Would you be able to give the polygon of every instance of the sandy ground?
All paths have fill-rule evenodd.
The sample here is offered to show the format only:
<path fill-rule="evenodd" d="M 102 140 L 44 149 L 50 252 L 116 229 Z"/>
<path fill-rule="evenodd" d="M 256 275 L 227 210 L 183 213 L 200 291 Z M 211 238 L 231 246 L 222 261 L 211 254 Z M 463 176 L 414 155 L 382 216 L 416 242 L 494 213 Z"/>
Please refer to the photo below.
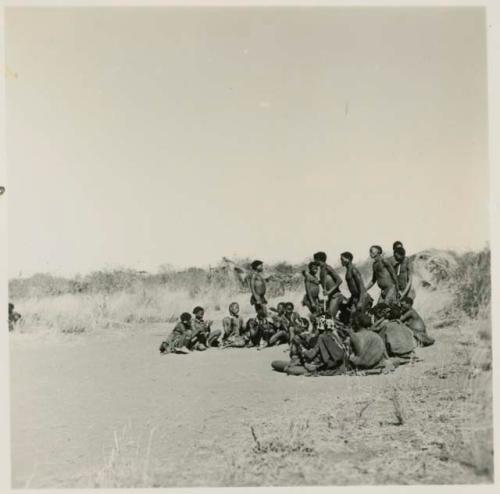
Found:
<path fill-rule="evenodd" d="M 158 346 L 166 330 L 151 327 L 99 335 L 52 337 L 11 334 L 11 403 L 12 487 L 176 486 L 413 483 L 470 483 L 491 481 L 491 472 L 482 468 L 484 458 L 468 444 L 466 431 L 473 415 L 483 437 L 491 437 L 491 422 L 486 401 L 472 402 L 475 384 L 471 384 L 469 342 L 460 342 L 455 328 L 431 332 L 437 339 L 436 346 L 418 350 L 423 362 L 400 368 L 390 376 L 291 377 L 271 371 L 270 362 L 274 359 L 286 359 L 285 348 L 212 350 L 188 355 L 159 355 Z M 489 401 L 488 371 L 478 377 Z M 478 425 L 477 406 L 486 407 L 486 419 Z"/>

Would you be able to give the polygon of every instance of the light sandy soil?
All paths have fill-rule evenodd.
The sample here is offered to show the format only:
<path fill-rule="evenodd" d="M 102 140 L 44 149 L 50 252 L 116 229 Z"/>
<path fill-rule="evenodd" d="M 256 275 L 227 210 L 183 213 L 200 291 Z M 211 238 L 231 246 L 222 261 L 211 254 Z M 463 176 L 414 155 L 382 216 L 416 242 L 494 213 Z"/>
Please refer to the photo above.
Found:
<path fill-rule="evenodd" d="M 187 355 L 160 355 L 157 347 L 168 330 L 152 327 L 98 335 L 51 337 L 11 334 L 11 430 L 13 487 L 178 486 L 412 483 L 463 483 L 490 482 L 491 432 L 491 371 L 476 369 L 473 359 L 478 355 L 470 335 L 474 332 L 474 325 L 459 332 L 454 328 L 430 331 L 438 340 L 433 347 L 418 350 L 423 362 L 400 368 L 393 374 L 376 376 L 291 377 L 271 371 L 270 362 L 274 359 L 286 359 L 285 346 L 258 351 L 250 349 L 213 350 Z"/>

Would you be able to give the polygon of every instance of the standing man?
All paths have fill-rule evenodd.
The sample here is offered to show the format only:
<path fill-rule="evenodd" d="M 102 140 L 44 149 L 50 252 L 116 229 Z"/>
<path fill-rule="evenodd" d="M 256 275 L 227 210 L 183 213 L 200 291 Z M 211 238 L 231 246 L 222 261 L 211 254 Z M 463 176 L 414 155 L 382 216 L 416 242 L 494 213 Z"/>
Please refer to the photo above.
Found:
<path fill-rule="evenodd" d="M 403 247 L 403 243 L 400 241 L 395 241 L 393 244 L 392 248 L 393 250 L 393 255 L 387 259 L 393 266 L 395 270 L 396 263 L 395 254 L 397 248 L 402 247 Z"/>
<path fill-rule="evenodd" d="M 318 315 L 322 312 L 322 302 L 319 297 L 320 289 L 320 281 L 318 275 L 320 266 L 317 262 L 313 261 L 308 264 L 308 269 L 302 271 L 304 278 L 305 292 L 306 292 L 302 301 L 302 305 L 306 306 L 314 317 Z"/>
<path fill-rule="evenodd" d="M 251 293 L 252 293 L 251 297 L 250 302 L 257 312 L 257 306 L 261 305 L 266 312 L 267 310 L 267 301 L 265 297 L 266 291 L 266 281 L 263 275 L 263 262 L 259 260 L 254 260 L 251 265 L 250 284 Z"/>
<path fill-rule="evenodd" d="M 318 263 L 320 267 L 320 281 L 326 301 L 325 311 L 331 315 L 332 319 L 334 319 L 344 299 L 344 298 L 339 288 L 342 283 L 342 279 L 334 269 L 326 263 L 327 259 L 326 253 L 322 252 L 318 252 L 313 255 L 314 261 Z"/>
<path fill-rule="evenodd" d="M 347 302 L 348 308 L 353 312 L 357 311 L 364 313 L 370 307 L 372 300 L 368 293 L 366 292 L 366 288 L 359 270 L 354 266 L 352 253 L 348 252 L 343 252 L 340 257 L 341 264 L 346 268 L 346 272 L 345 279 L 351 296 Z"/>
<path fill-rule="evenodd" d="M 370 257 L 374 260 L 372 270 L 373 268 L 373 274 L 371 280 L 366 287 L 366 291 L 369 291 L 376 283 L 381 291 L 378 303 L 395 304 L 399 298 L 399 293 L 397 289 L 398 285 L 397 277 L 394 269 L 392 265 L 388 260 L 383 258 L 382 254 L 383 252 L 381 246 L 375 245 L 370 248 Z"/>
<path fill-rule="evenodd" d="M 413 266 L 411 260 L 406 255 L 406 250 L 402 247 L 396 247 L 394 251 L 394 267 L 398 281 L 398 288 L 401 298 L 409 297 L 414 300 L 416 294 L 413 285 Z"/>

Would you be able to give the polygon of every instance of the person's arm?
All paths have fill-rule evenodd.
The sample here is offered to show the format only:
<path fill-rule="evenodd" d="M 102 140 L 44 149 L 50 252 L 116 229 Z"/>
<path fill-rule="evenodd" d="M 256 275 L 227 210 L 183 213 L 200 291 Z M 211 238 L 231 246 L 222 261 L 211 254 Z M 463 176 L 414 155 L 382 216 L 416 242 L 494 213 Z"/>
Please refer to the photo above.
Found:
<path fill-rule="evenodd" d="M 328 296 L 338 289 L 342 283 L 342 279 L 335 270 L 334 270 L 330 268 L 330 269 L 327 270 L 334 280 L 334 286 L 329 290 L 325 292 L 325 295 Z"/>
<path fill-rule="evenodd" d="M 237 336 L 240 337 L 243 335 L 245 326 L 244 321 L 241 317 L 238 317 Z"/>
<path fill-rule="evenodd" d="M 376 282 L 376 278 L 375 269 L 376 268 L 372 267 L 372 277 L 370 281 L 366 287 L 366 291 L 368 291 L 373 287 Z"/>
<path fill-rule="evenodd" d="M 405 322 L 411 319 L 412 317 L 412 311 L 410 310 L 405 313 L 401 315 L 400 320 L 401 322 Z"/>
<path fill-rule="evenodd" d="M 370 329 L 375 332 L 380 332 L 383 328 L 384 322 L 385 324 L 385 319 L 382 318 L 374 323 L 372 327 Z"/>
<path fill-rule="evenodd" d="M 198 323 L 195 321 L 193 321 L 191 325 L 191 338 L 193 338 L 197 336 L 200 331 L 200 327 Z"/>
<path fill-rule="evenodd" d="M 318 355 L 319 351 L 319 345 L 317 344 L 312 348 L 307 350 L 303 350 L 302 353 L 303 357 L 308 361 L 311 361 Z"/>
<path fill-rule="evenodd" d="M 309 274 L 305 281 L 305 284 L 306 296 L 312 308 L 316 303 L 311 295 L 311 278 L 312 278 Z"/>
<path fill-rule="evenodd" d="M 206 332 L 210 334 L 211 333 L 211 329 L 212 327 L 213 321 L 209 320 L 210 321 L 206 321 L 205 324 L 206 328 Z"/>
<path fill-rule="evenodd" d="M 408 260 L 407 263 L 408 278 L 408 282 L 402 293 L 401 297 L 406 297 L 410 291 L 412 287 L 413 279 L 413 268 L 412 264 L 410 260 Z"/>
<path fill-rule="evenodd" d="M 388 260 L 384 259 L 382 259 L 382 262 L 388 271 L 397 289 L 398 285 L 398 281 L 396 273 L 393 266 Z"/>
<path fill-rule="evenodd" d="M 280 282 L 284 282 L 285 280 L 286 279 L 282 276 L 272 273 L 270 274 L 265 276 L 263 276 L 264 281 L 268 281 L 275 280 Z"/>
<path fill-rule="evenodd" d="M 359 295 L 359 299 L 357 304 L 357 308 L 362 308 L 366 300 L 367 295 L 367 291 L 360 273 L 357 269 L 353 269 L 353 278 L 358 289 Z"/>

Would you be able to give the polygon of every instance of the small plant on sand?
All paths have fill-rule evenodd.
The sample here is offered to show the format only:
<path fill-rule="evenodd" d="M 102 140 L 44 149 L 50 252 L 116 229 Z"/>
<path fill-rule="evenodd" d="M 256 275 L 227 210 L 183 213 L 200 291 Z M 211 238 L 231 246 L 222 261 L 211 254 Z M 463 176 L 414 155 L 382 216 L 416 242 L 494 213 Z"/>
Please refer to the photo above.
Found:
<path fill-rule="evenodd" d="M 407 419 L 407 409 L 406 404 L 399 389 L 395 386 L 391 391 L 390 396 L 390 400 L 393 407 L 393 412 L 396 420 L 395 425 L 403 425 Z"/>
<path fill-rule="evenodd" d="M 152 443 L 155 431 L 155 427 L 150 430 L 146 450 L 142 451 L 139 445 L 135 442 L 127 439 L 131 431 L 126 425 L 120 433 L 114 431 L 113 436 L 114 441 L 108 458 L 104 466 L 95 473 L 93 481 L 94 487 L 99 488 L 118 488 L 141 487 L 150 487 L 152 483 L 150 472 L 150 463 Z"/>
<path fill-rule="evenodd" d="M 309 427 L 309 420 L 299 421 L 291 420 L 287 431 L 277 431 L 273 434 L 264 435 L 262 438 L 258 436 L 255 426 L 250 426 L 251 433 L 255 444 L 253 449 L 253 453 L 260 454 L 272 453 L 286 456 L 291 453 L 298 453 L 309 455 L 314 454 L 315 450 L 310 440 Z"/>

